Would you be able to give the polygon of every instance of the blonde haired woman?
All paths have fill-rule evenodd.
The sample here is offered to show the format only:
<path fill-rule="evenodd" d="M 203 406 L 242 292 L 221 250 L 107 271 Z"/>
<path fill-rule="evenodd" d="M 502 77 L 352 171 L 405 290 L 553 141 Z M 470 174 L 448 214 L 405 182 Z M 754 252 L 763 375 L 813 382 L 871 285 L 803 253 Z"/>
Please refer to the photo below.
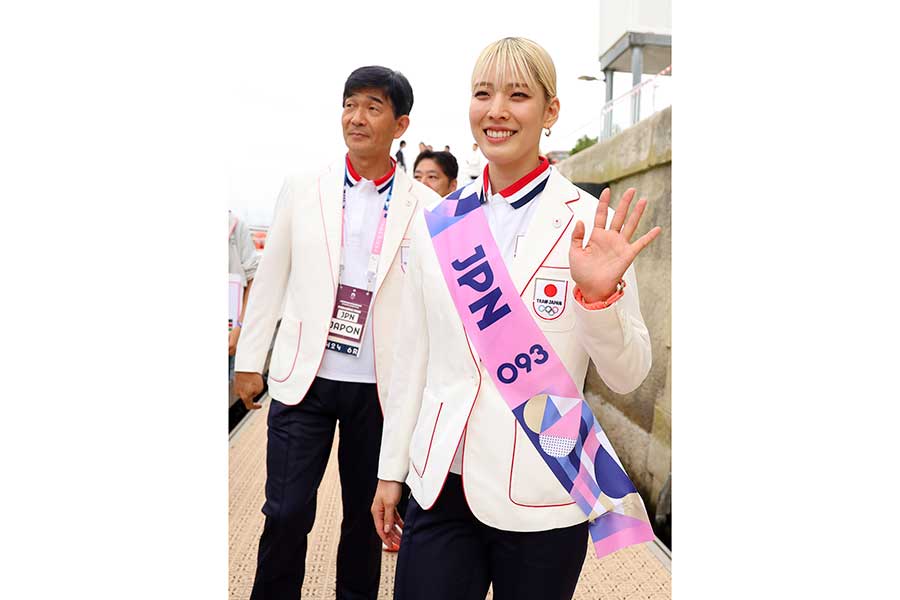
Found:
<path fill-rule="evenodd" d="M 549 134 L 560 112 L 553 61 L 541 46 L 524 38 L 505 38 L 486 47 L 473 69 L 469 115 L 472 134 L 489 162 L 479 178 L 427 208 L 411 227 L 411 246 L 397 354 L 405 366 L 394 375 L 385 405 L 385 419 L 379 465 L 379 483 L 371 512 L 384 543 L 399 547 L 394 599 L 483 599 L 492 583 L 495 599 L 572 598 L 590 539 L 599 556 L 653 538 L 642 502 L 580 393 L 590 358 L 610 389 L 624 394 L 638 387 L 649 371 L 651 359 L 649 335 L 640 312 L 633 260 L 659 233 L 659 227 L 632 241 L 647 201 L 641 198 L 628 214 L 635 190 L 624 193 L 616 213 L 609 209 L 609 189 L 597 200 L 570 183 L 538 153 L 542 130 Z M 404 520 L 396 511 L 403 480 L 409 484 L 413 495 Z"/>

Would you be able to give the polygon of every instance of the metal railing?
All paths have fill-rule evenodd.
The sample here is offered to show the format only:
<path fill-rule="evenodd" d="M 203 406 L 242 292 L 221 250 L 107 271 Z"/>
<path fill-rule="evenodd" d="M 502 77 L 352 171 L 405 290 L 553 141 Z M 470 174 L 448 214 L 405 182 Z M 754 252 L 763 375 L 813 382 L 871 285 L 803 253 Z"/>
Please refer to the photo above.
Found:
<path fill-rule="evenodd" d="M 604 125 L 600 140 L 607 139 L 661 110 L 671 105 L 671 64 L 654 76 L 642 82 L 620 96 L 608 102 L 602 107 L 600 116 L 604 121 Z"/>
<path fill-rule="evenodd" d="M 597 117 L 573 130 L 568 135 L 579 134 L 601 121 L 603 126 L 600 136 L 601 141 L 608 139 L 657 112 L 671 105 L 671 69 L 671 65 L 652 77 L 640 83 L 618 97 L 605 103 L 601 108 Z"/>

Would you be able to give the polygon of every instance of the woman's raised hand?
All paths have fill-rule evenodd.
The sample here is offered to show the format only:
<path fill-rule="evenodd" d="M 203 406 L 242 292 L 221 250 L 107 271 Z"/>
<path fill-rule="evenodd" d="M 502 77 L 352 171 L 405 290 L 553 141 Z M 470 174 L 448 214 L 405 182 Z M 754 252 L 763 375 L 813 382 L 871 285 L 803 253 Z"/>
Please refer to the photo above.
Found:
<path fill-rule="evenodd" d="M 661 227 L 656 226 L 632 243 L 631 239 L 638 226 L 647 203 L 646 198 L 640 198 L 629 215 L 629 209 L 636 190 L 630 187 L 624 194 L 616 210 L 610 228 L 606 228 L 611 190 L 607 188 L 601 194 L 595 215 L 594 224 L 588 243 L 584 246 L 585 226 L 583 222 L 577 222 L 573 231 L 569 253 L 569 260 L 572 277 L 581 292 L 585 303 L 591 303 L 605 299 L 615 293 L 617 284 L 638 254 L 652 242 L 661 232 Z"/>

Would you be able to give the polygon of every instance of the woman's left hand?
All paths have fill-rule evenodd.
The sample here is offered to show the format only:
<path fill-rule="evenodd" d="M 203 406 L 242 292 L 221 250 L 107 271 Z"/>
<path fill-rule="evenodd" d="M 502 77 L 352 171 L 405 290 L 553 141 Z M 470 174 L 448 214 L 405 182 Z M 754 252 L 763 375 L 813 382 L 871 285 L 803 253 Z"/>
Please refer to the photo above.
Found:
<path fill-rule="evenodd" d="M 661 232 L 661 227 L 655 227 L 632 243 L 631 238 L 638 226 L 647 202 L 646 198 L 640 198 L 629 216 L 628 210 L 636 190 L 630 187 L 624 194 L 615 212 L 610 228 L 606 230 L 610 193 L 608 187 L 601 194 L 595 216 L 594 225 L 587 245 L 582 248 L 585 232 L 585 224 L 579 220 L 576 224 L 570 241 L 569 260 L 572 278 L 581 291 L 584 302 L 591 303 L 606 299 L 615 293 L 617 284 L 638 254 L 652 242 Z"/>

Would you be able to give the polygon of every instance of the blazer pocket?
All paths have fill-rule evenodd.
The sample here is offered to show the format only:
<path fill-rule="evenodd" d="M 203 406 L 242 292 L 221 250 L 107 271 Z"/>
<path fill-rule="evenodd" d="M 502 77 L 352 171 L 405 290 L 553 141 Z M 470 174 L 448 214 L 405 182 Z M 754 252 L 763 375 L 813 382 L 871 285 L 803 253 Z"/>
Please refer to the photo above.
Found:
<path fill-rule="evenodd" d="M 541 267 L 536 274 L 533 281 L 523 295 L 523 300 L 541 330 L 547 332 L 560 332 L 572 330 L 575 324 L 574 311 L 574 283 L 570 277 L 570 269 L 566 267 Z"/>
<path fill-rule="evenodd" d="M 443 406 L 443 402 L 438 402 L 429 391 L 425 390 L 423 394 L 423 399 L 415 428 L 410 443 L 410 457 L 412 465 L 419 477 L 423 477 L 427 469 L 437 426 Z"/>
<path fill-rule="evenodd" d="M 275 343 L 269 369 L 269 376 L 272 381 L 282 383 L 288 380 L 294 372 L 299 356 L 302 322 L 294 318 L 283 317 Z"/>
<path fill-rule="evenodd" d="M 510 465 L 509 498 L 512 503 L 524 507 L 554 507 L 574 504 L 574 501 L 541 457 L 516 420 L 513 425 L 515 430 L 512 456 Z"/>

